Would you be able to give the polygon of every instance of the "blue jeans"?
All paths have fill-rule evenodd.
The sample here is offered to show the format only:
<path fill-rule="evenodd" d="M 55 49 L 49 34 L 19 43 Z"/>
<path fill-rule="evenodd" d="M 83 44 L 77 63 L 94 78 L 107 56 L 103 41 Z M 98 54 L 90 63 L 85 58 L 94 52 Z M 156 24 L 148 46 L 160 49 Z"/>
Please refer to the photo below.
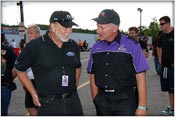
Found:
<path fill-rule="evenodd" d="M 161 68 L 160 64 L 158 60 L 158 57 L 156 56 L 154 56 L 154 59 L 155 69 L 157 73 L 160 73 Z"/>
<path fill-rule="evenodd" d="M 7 88 L 9 87 L 5 86 L 1 86 L 1 115 L 3 116 L 7 116 L 8 112 L 8 108 L 10 103 L 11 95 L 11 90 Z"/>

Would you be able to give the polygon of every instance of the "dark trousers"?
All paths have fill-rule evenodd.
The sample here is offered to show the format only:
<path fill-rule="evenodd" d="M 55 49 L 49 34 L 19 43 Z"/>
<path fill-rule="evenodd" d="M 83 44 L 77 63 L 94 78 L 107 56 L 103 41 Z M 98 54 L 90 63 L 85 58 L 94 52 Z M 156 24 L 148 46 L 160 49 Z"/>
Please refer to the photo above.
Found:
<path fill-rule="evenodd" d="M 136 107 L 135 104 L 135 99 L 134 88 L 130 89 L 129 89 L 116 93 L 107 92 L 99 91 L 97 95 L 94 99 L 94 102 L 96 109 L 97 116 L 128 116 L 134 116 L 135 114 Z"/>
<path fill-rule="evenodd" d="M 41 106 L 37 108 L 38 112 L 38 116 L 83 116 L 83 112 L 81 103 L 77 92 L 76 92 L 71 96 L 66 98 L 62 98 L 53 96 L 43 97 L 39 97 L 41 105 Z"/>
<path fill-rule="evenodd" d="M 174 93 L 174 68 L 170 67 L 161 67 L 160 81 L 161 85 L 161 91 L 167 91 L 171 93 Z"/>

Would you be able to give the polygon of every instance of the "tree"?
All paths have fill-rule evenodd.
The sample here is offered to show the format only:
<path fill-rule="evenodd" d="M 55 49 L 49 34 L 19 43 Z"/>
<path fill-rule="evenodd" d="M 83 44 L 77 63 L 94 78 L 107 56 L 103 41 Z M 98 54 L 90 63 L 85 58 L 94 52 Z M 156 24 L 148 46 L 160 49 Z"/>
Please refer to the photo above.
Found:
<path fill-rule="evenodd" d="M 146 26 L 140 26 L 142 27 L 139 26 L 138 28 L 140 35 L 145 36 L 143 35 L 147 35 L 143 32 L 148 29 L 147 28 Z M 141 31 L 141 32 L 140 33 L 140 31 Z"/>
<path fill-rule="evenodd" d="M 150 24 L 148 30 L 149 28 L 148 33 L 148 35 L 153 37 L 154 38 L 157 34 L 160 29 L 159 26 L 158 22 L 156 18 L 153 18 L 153 20 Z"/>

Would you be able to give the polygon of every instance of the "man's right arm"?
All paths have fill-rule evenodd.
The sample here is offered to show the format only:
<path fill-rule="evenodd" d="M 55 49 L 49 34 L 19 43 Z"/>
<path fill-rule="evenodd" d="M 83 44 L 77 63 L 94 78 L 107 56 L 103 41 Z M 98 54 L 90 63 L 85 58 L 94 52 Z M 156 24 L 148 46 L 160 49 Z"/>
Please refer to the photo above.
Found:
<path fill-rule="evenodd" d="M 90 85 L 91 89 L 92 99 L 94 99 L 98 92 L 98 88 L 95 84 L 94 74 L 90 74 Z"/>
<path fill-rule="evenodd" d="M 158 47 L 157 48 L 157 53 L 159 64 L 161 64 L 161 58 L 162 52 L 162 48 Z"/>
<path fill-rule="evenodd" d="M 31 81 L 27 75 L 27 73 L 25 72 L 23 72 L 16 70 L 17 75 L 19 79 L 24 86 L 30 93 L 33 99 L 33 101 L 35 105 L 36 106 L 40 106 L 41 105 L 39 101 L 37 93 Z"/>

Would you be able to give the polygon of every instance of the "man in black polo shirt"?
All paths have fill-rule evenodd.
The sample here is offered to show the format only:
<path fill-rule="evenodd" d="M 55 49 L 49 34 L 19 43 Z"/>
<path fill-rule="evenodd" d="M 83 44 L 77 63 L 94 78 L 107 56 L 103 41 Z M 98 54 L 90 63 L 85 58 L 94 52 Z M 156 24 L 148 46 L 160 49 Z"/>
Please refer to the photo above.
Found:
<path fill-rule="evenodd" d="M 77 24 L 72 21 L 73 19 L 69 12 L 65 11 L 54 11 L 50 18 L 50 31 L 45 34 L 37 39 L 30 41 L 23 50 L 17 59 L 15 63 L 15 67 L 19 78 L 23 84 L 30 93 L 33 99 L 34 104 L 37 106 L 38 115 L 42 116 L 43 115 L 47 116 L 48 115 L 52 116 L 61 115 L 83 115 L 82 106 L 76 89 L 79 81 L 81 69 L 80 55 L 80 51 L 78 46 L 76 42 L 68 38 L 72 32 L 72 26 Z M 25 72 L 30 66 L 34 74 L 36 90 L 33 86 L 30 79 L 28 77 Z"/>
<path fill-rule="evenodd" d="M 161 86 L 161 90 L 164 91 L 168 92 L 169 97 L 170 105 L 165 111 L 162 111 L 162 115 L 174 115 L 174 29 L 170 24 L 170 18 L 168 16 L 164 16 L 159 19 L 160 25 L 161 28 L 163 32 L 160 36 L 159 41 L 158 39 L 158 44 L 157 51 L 159 62 L 161 65 L 161 72 L 160 76 Z"/>
<path fill-rule="evenodd" d="M 97 115 L 103 115 L 108 116 L 115 115 L 119 116 L 138 115 L 146 115 L 147 111 L 146 104 L 147 104 L 146 97 L 146 85 L 145 70 L 149 69 L 149 66 L 144 56 L 141 48 L 137 41 L 133 39 L 127 37 L 119 32 L 119 28 L 120 20 L 119 15 L 113 10 L 109 9 L 105 9 L 100 13 L 98 17 L 94 19 L 97 23 L 97 31 L 96 31 L 99 35 L 100 40 L 96 42 L 93 46 L 91 50 L 90 57 L 88 64 L 87 70 L 90 75 L 90 84 L 91 88 L 92 96 L 96 109 Z M 138 95 L 139 100 L 137 110 L 135 104 L 135 98 L 134 87 L 137 83 L 139 97 Z M 136 79 L 136 73 L 138 77 Z"/>

